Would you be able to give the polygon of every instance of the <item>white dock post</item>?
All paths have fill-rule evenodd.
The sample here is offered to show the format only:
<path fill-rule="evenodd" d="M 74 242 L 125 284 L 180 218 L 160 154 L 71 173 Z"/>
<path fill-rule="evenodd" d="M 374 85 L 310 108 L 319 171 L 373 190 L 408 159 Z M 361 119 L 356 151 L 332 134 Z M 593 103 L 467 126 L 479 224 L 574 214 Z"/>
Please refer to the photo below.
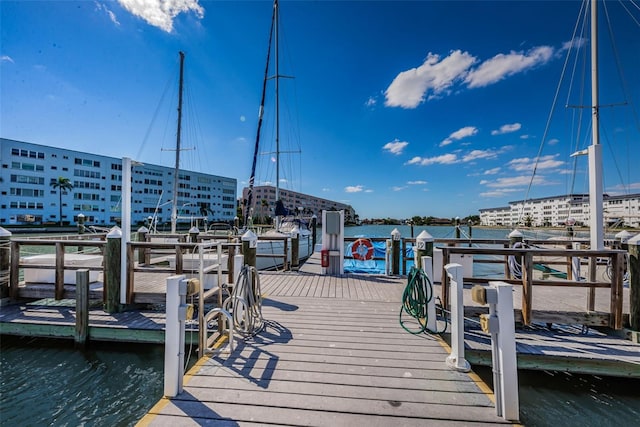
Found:
<path fill-rule="evenodd" d="M 451 325 L 452 329 L 451 338 L 451 344 L 452 352 L 446 359 L 447 366 L 457 371 L 470 372 L 470 366 L 464 357 L 464 311 L 462 265 L 455 263 L 451 263 L 444 266 L 450 279 L 451 317 Z"/>
<path fill-rule="evenodd" d="M 432 298 L 428 301 L 427 306 L 427 328 L 431 331 L 436 331 L 437 329 L 435 298 L 432 294 Z M 433 262 L 431 256 L 421 256 L 422 269 L 428 278 L 432 286 L 431 292 L 433 293 Z M 427 291 L 425 288 L 425 295 L 427 295 Z"/>
<path fill-rule="evenodd" d="M 572 257 L 572 277 L 574 281 L 581 281 L 581 261 L 580 257 Z M 574 242 L 573 244 L 572 242 L 572 249 L 576 250 L 580 250 L 582 245 L 578 242 Z"/>
<path fill-rule="evenodd" d="M 519 411 L 518 380 L 514 317 L 512 285 L 502 282 L 490 282 L 490 286 L 494 287 L 497 292 L 497 302 L 490 305 L 490 310 L 493 309 L 498 319 L 498 331 L 490 333 L 497 342 L 497 354 L 495 358 L 499 366 L 498 371 L 499 375 L 498 382 L 493 388 L 500 388 L 500 396 L 496 395 L 496 405 L 497 415 L 502 417 L 506 420 L 513 421 L 519 421 Z"/>
<path fill-rule="evenodd" d="M 391 251 L 392 243 L 391 239 L 387 239 L 386 241 L 385 239 L 385 275 L 391 275 L 391 258 L 392 260 Z"/>
<path fill-rule="evenodd" d="M 234 265 L 233 284 L 237 284 L 242 267 L 244 264 L 244 256 L 240 254 L 241 255 L 236 255 L 233 257 L 233 261 Z"/>
<path fill-rule="evenodd" d="M 165 342 L 165 361 L 164 368 L 165 372 L 164 381 L 164 395 L 168 397 L 174 397 L 183 391 L 184 366 L 185 332 L 186 310 L 186 299 L 187 283 L 184 275 L 177 275 L 167 278 L 166 311 Z"/>

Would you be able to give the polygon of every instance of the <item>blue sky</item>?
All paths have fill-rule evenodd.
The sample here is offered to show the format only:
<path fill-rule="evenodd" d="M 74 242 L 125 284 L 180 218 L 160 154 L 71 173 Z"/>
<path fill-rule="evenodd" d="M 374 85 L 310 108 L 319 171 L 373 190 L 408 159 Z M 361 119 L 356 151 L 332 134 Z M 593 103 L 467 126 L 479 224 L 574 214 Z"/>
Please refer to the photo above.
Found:
<path fill-rule="evenodd" d="M 588 191 L 586 157 L 570 158 L 570 154 L 590 144 L 590 110 L 565 106 L 590 105 L 588 78 L 585 90 L 583 72 L 588 70 L 589 35 L 581 30 L 581 1 L 395 1 L 281 1 L 281 74 L 295 77 L 281 80 L 281 149 L 291 153 L 282 155 L 281 187 L 351 204 L 361 217 L 462 216 L 477 214 L 480 208 L 503 206 L 513 200 Z M 123 0 L 115 1 L 1 1 L 1 75 L 0 136 L 7 138 L 172 166 L 174 158 L 179 50 L 186 52 L 183 147 L 195 149 L 182 152 L 182 168 L 238 178 L 239 192 L 249 179 L 265 63 L 272 1 Z M 608 2 L 601 10 L 601 104 L 612 105 L 601 109 L 605 193 L 640 193 L 640 137 L 638 118 L 640 93 L 640 2 Z M 273 147 L 273 79 L 269 84 L 257 183 L 275 182 Z M 608 20 L 611 24 L 617 55 L 612 55 Z M 573 37 L 575 48 L 567 59 L 568 46 Z"/>

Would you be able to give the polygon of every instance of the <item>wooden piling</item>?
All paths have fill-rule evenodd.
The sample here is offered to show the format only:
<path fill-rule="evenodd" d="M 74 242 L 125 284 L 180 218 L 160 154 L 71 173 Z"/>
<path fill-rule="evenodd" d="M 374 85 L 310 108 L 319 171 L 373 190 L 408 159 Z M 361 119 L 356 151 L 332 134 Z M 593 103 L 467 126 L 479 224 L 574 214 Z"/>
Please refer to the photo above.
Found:
<path fill-rule="evenodd" d="M 138 264 L 142 265 L 143 264 L 148 265 L 148 258 L 147 253 L 149 252 L 149 248 L 138 248 Z M 146 242 L 149 231 L 146 227 L 142 226 L 137 231 L 137 242 Z"/>
<path fill-rule="evenodd" d="M 104 295 L 105 311 L 109 313 L 120 312 L 120 288 L 121 266 L 121 234 L 119 233 L 109 233 L 105 250 L 104 263 Z"/>
<path fill-rule="evenodd" d="M 597 277 L 597 257 L 591 256 L 589 259 L 589 282 L 595 282 Z M 591 287 L 587 290 L 587 311 L 591 312 L 595 311 L 595 298 L 596 294 L 595 292 L 595 288 Z"/>
<path fill-rule="evenodd" d="M 527 252 L 524 257 L 524 264 L 522 267 L 522 313 L 523 323 L 528 326 L 531 323 L 532 309 L 532 303 L 533 267 L 534 265 L 532 252 Z"/>
<path fill-rule="evenodd" d="M 400 240 L 392 240 L 392 274 L 394 275 L 398 275 L 400 271 Z"/>
<path fill-rule="evenodd" d="M 75 342 L 75 347 L 84 350 L 87 344 L 89 327 L 89 269 L 82 269 L 76 271 L 76 307 Z"/>
<path fill-rule="evenodd" d="M 10 264 L 11 268 L 9 280 L 9 295 L 12 300 L 17 300 L 19 293 L 19 270 L 18 266 L 20 262 L 20 246 L 18 242 L 12 241 L 10 243 Z"/>
<path fill-rule="evenodd" d="M 521 246 L 522 242 L 523 242 L 524 238 L 523 234 L 516 229 L 509 234 L 510 247 Z M 507 258 L 506 269 L 508 269 L 508 277 L 512 279 L 517 279 L 513 274 L 509 268 L 508 257 Z M 515 260 L 517 265 L 522 266 L 522 256 L 515 256 Z"/>
<path fill-rule="evenodd" d="M 11 243 L 10 241 L 12 233 L 1 227 L 0 228 L 0 299 L 7 298 L 9 295 L 10 260 L 10 253 Z"/>
<path fill-rule="evenodd" d="M 64 261 L 65 250 L 64 246 L 62 242 L 55 242 L 55 251 L 56 255 L 55 264 L 55 300 L 59 300 L 63 299 L 64 293 L 64 267 L 65 259 Z"/>
<path fill-rule="evenodd" d="M 255 267 L 256 265 L 256 248 L 251 248 L 250 242 L 247 240 L 243 240 L 242 243 L 242 253 L 244 256 L 244 261 L 245 265 L 247 265 Z"/>
<path fill-rule="evenodd" d="M 236 252 L 236 246 L 234 245 L 230 245 L 229 247 L 228 245 L 227 267 L 228 274 L 227 279 L 227 283 L 233 283 L 234 279 L 234 275 L 235 273 L 234 268 L 235 266 L 234 259 Z"/>
<path fill-rule="evenodd" d="M 311 220 L 312 232 L 312 251 L 315 251 L 315 249 L 317 238 L 317 219 L 316 215 L 313 215 Z"/>
<path fill-rule="evenodd" d="M 291 239 L 291 245 L 292 243 L 291 252 L 291 266 L 294 267 L 298 267 L 299 265 L 299 241 L 300 239 L 299 234 L 294 234 Z"/>
<path fill-rule="evenodd" d="M 425 229 L 417 236 L 416 241 L 415 251 L 416 253 L 415 264 L 417 268 L 423 268 L 422 263 L 422 258 L 426 256 L 433 257 L 433 238 Z"/>
<path fill-rule="evenodd" d="M 640 331 L 640 233 L 628 241 L 629 260 L 630 290 L 630 328 L 635 331 Z"/>
<path fill-rule="evenodd" d="M 77 215 L 77 222 L 78 234 L 83 235 L 81 234 L 85 234 L 85 215 L 81 213 Z"/>

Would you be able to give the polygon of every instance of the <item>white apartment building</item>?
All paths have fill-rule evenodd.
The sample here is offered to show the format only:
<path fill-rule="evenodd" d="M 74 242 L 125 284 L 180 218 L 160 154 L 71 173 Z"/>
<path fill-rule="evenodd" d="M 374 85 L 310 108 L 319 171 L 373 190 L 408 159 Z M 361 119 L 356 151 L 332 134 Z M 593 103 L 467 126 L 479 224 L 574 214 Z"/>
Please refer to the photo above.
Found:
<path fill-rule="evenodd" d="M 345 210 L 345 221 L 355 221 L 357 218 L 355 211 L 350 205 L 313 196 L 289 190 L 279 189 L 279 196 L 283 203 L 285 208 L 292 212 L 297 212 L 306 215 L 317 215 L 319 222 L 322 210 Z M 274 186 L 254 186 L 253 193 L 250 209 L 254 218 L 273 217 L 276 201 L 275 194 L 276 190 Z M 248 199 L 248 187 L 243 188 L 243 201 Z"/>
<path fill-rule="evenodd" d="M 60 190 L 50 185 L 61 177 L 69 179 L 74 188 L 62 193 L 62 224 L 76 224 L 79 213 L 84 215 L 86 225 L 115 225 L 120 219 L 122 183 L 122 159 L 0 138 L 0 225 L 40 225 L 60 222 Z M 179 175 L 177 200 L 178 217 L 201 216 L 206 212 L 210 221 L 232 221 L 236 215 L 237 197 L 237 179 L 189 171 L 181 171 Z M 132 167 L 132 225 L 140 224 L 155 215 L 159 224 L 170 222 L 174 175 L 174 168 L 146 164 Z"/>
<path fill-rule="evenodd" d="M 571 194 L 565 195 L 509 202 L 509 206 L 483 209 L 480 210 L 481 225 L 494 226 L 511 226 L 522 225 L 530 222 L 532 226 L 563 226 L 568 218 L 573 218 L 577 224 L 588 225 L 590 217 L 589 194 Z M 635 227 L 640 227 L 640 194 L 611 196 L 604 194 L 603 199 L 604 221 L 606 226 L 621 225 Z"/>

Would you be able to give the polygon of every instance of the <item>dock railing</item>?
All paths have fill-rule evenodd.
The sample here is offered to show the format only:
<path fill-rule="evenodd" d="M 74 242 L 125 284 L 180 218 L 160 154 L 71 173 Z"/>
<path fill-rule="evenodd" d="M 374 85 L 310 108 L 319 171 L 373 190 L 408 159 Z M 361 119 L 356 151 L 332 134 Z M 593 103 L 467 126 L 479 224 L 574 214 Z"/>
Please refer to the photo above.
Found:
<path fill-rule="evenodd" d="M 226 241 L 201 239 L 199 243 L 183 242 L 129 242 L 127 249 L 127 303 L 139 302 L 136 293 L 146 293 L 142 285 L 146 282 L 163 282 L 167 275 L 184 275 L 200 278 L 202 286 L 209 290 L 214 289 L 219 289 L 223 283 L 231 283 L 236 273 L 235 269 L 234 258 L 242 244 Z M 135 274 L 140 274 L 140 280 L 136 280 Z M 157 297 L 164 299 L 164 294 Z M 144 258 L 144 262 L 139 261 Z M 145 279 L 141 275 L 146 275 Z"/>
<path fill-rule="evenodd" d="M 522 293 L 521 308 L 517 314 L 518 320 L 527 325 L 534 321 L 553 323 L 580 324 L 591 326 L 606 326 L 616 329 L 623 328 L 623 282 L 626 269 L 626 250 L 605 250 L 599 251 L 572 249 L 573 244 L 588 245 L 588 239 L 560 240 L 527 239 L 517 248 L 509 247 L 514 243 L 507 239 L 449 239 L 435 238 L 434 242 L 435 248 L 442 251 L 442 262 L 434 267 L 443 270 L 436 273 L 436 282 L 440 276 L 444 281 L 448 279 L 443 267 L 452 261 L 452 256 L 459 255 L 472 259 L 473 264 L 502 265 L 487 276 L 477 277 L 472 274 L 464 279 L 465 284 L 486 284 L 490 281 L 500 280 L 521 287 Z M 555 312 L 532 309 L 534 286 L 550 286 L 566 288 L 584 288 L 587 293 L 587 303 L 584 311 L 568 312 Z M 406 274 L 408 261 L 414 261 L 408 254 L 408 249 L 416 244 L 416 238 L 402 238 L 400 246 L 400 262 L 402 266 L 401 274 Z M 600 312 L 596 310 L 596 289 L 607 289 L 609 293 L 608 310 L 604 310 L 600 303 Z M 449 306 L 448 286 L 444 282 L 441 288 L 443 305 Z M 345 244 L 351 243 L 359 239 L 354 237 L 345 237 Z M 466 307 L 467 311 L 475 316 L 477 307 Z M 515 264 L 520 273 L 516 278 L 511 271 Z M 388 238 L 368 238 L 372 242 L 384 241 Z M 353 258 L 349 252 L 345 250 L 345 259 Z M 579 278 L 581 269 L 589 273 Z M 384 257 L 373 257 L 373 260 L 384 260 Z"/>
<path fill-rule="evenodd" d="M 21 278 L 26 279 L 28 274 L 33 274 L 36 278 L 40 277 L 39 272 L 53 271 L 54 298 L 59 300 L 64 298 L 65 292 L 65 270 L 74 271 L 86 269 L 92 272 L 103 272 L 104 268 L 101 264 L 91 265 L 71 259 L 75 253 L 82 253 L 86 255 L 94 253 L 101 257 L 107 242 L 100 238 L 96 239 L 95 235 L 91 235 L 91 238 L 82 238 L 80 235 L 78 239 L 73 240 L 69 238 L 59 239 L 36 238 L 12 239 L 10 245 L 9 295 L 11 299 L 18 299 L 20 290 L 19 286 Z M 32 263 L 21 257 L 21 248 L 40 248 L 30 253 L 35 256 Z M 42 247 L 50 247 L 43 251 Z M 89 251 L 92 247 L 93 251 Z"/>
<path fill-rule="evenodd" d="M 625 251 L 619 250 L 603 250 L 597 251 L 585 250 L 523 248 L 501 248 L 447 247 L 443 247 L 443 265 L 449 264 L 452 254 L 471 255 L 497 255 L 507 257 L 515 257 L 520 260 L 521 278 L 514 278 L 506 277 L 500 280 L 510 284 L 522 286 L 521 320 L 525 325 L 529 325 L 534 321 L 563 323 L 599 326 L 608 326 L 615 329 L 621 329 L 623 325 L 623 279 L 624 273 Z M 592 289 L 605 288 L 610 291 L 609 312 L 594 312 L 592 308 L 594 304 L 595 293 L 589 292 L 589 299 L 584 312 L 580 313 L 555 313 L 548 317 L 541 311 L 533 312 L 532 307 L 534 286 L 549 286 Z M 534 279 L 534 266 L 547 264 L 558 258 L 589 259 L 591 264 L 597 265 L 597 259 L 606 259 L 611 271 L 611 281 L 598 281 L 592 272 L 588 280 L 548 279 Z M 485 284 L 497 278 L 463 277 L 465 284 Z M 447 275 L 443 273 L 443 283 L 441 288 L 443 305 L 448 306 L 449 302 L 449 297 L 447 289 Z"/>
<path fill-rule="evenodd" d="M 99 297 L 106 303 L 109 299 L 109 293 L 120 293 L 120 251 L 109 250 L 109 245 L 115 242 L 120 243 L 120 239 L 96 240 L 95 235 L 85 238 L 60 240 L 53 238 L 42 239 L 38 238 L 11 239 L 10 250 L 8 294 L 11 299 L 52 297 L 58 300 L 72 297 L 75 290 L 75 271 L 85 269 L 91 273 L 90 283 L 97 282 L 100 273 L 103 286 L 100 291 L 91 291 L 91 299 Z M 164 302 L 164 292 L 158 293 L 158 289 L 145 289 L 145 284 L 162 283 L 160 287 L 164 291 L 164 280 L 167 275 L 184 274 L 196 277 L 202 269 L 206 283 L 210 283 L 211 287 L 232 282 L 234 275 L 234 256 L 239 250 L 240 243 L 201 240 L 201 243 L 177 242 L 173 243 L 151 242 L 129 242 L 127 248 L 127 273 L 126 304 Z M 147 277 L 141 277 L 138 284 L 134 279 L 136 274 L 142 275 L 148 273 Z M 199 255 L 200 251 L 204 254 L 204 264 Z M 227 278 L 221 277 L 226 272 Z"/>

